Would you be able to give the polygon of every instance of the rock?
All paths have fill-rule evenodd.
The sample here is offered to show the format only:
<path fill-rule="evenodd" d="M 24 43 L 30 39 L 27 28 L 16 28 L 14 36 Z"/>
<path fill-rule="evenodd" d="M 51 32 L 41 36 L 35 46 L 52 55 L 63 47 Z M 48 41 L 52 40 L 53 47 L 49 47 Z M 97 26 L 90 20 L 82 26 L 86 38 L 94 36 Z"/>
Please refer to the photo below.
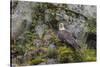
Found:
<path fill-rule="evenodd" d="M 56 64 L 58 62 L 54 59 L 48 59 L 47 64 Z"/>
<path fill-rule="evenodd" d="M 37 47 L 39 47 L 43 45 L 43 44 L 42 40 L 38 39 L 34 39 L 33 44 Z"/>
<path fill-rule="evenodd" d="M 43 62 L 38 65 L 47 65 L 45 64 L 47 63 Z"/>
<path fill-rule="evenodd" d="M 50 44 L 47 51 L 47 56 L 50 58 L 56 58 L 57 54 L 57 50 L 55 45 L 51 44 Z"/>

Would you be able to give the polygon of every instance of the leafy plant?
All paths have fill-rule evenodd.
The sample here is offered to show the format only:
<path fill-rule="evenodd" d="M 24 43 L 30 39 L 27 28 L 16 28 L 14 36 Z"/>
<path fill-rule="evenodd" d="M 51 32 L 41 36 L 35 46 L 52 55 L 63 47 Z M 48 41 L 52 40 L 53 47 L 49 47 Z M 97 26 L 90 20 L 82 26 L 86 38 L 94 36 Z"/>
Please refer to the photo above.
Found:
<path fill-rule="evenodd" d="M 59 62 L 64 63 L 72 62 L 73 60 L 73 51 L 69 48 L 63 47 L 59 47 L 58 52 L 59 55 L 58 56 Z"/>
<path fill-rule="evenodd" d="M 45 61 L 46 60 L 39 58 L 35 58 L 37 59 L 33 59 L 30 61 L 29 62 L 30 65 L 35 65 L 40 64 L 40 63 Z"/>

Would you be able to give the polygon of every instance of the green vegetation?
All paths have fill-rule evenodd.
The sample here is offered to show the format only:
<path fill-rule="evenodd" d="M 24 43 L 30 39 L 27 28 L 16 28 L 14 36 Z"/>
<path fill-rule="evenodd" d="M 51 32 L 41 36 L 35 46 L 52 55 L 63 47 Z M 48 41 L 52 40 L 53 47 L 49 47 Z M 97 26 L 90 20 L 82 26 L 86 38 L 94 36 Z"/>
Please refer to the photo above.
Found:
<path fill-rule="evenodd" d="M 88 32 L 92 33 L 96 33 L 96 18 L 91 17 L 87 20 L 86 24 L 87 22 Z"/>
<path fill-rule="evenodd" d="M 73 54 L 73 51 L 69 48 L 63 47 L 59 47 L 58 54 L 59 52 L 58 58 L 61 63 L 66 63 L 74 61 L 73 60 L 73 56 L 72 58 Z"/>
<path fill-rule="evenodd" d="M 30 61 L 29 62 L 30 65 L 36 65 L 46 60 L 39 58 L 35 58 L 37 59 L 34 59 Z"/>
<path fill-rule="evenodd" d="M 96 51 L 93 49 L 88 49 L 84 51 L 85 55 L 85 56 L 84 60 L 87 61 L 96 61 Z"/>

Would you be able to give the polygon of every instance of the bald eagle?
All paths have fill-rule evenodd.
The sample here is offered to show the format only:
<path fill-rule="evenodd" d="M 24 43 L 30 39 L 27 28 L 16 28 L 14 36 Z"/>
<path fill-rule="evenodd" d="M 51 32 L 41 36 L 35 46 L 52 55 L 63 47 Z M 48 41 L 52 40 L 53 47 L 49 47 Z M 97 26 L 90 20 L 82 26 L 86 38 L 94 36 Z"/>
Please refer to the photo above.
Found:
<path fill-rule="evenodd" d="M 59 25 L 59 29 L 58 34 L 57 32 L 58 37 L 61 41 L 62 42 L 69 44 L 69 47 L 70 45 L 73 49 L 77 50 L 75 49 L 80 49 L 80 47 L 77 43 L 76 40 L 72 34 L 73 33 L 71 33 L 67 31 L 66 30 L 63 23 L 60 23 Z"/>

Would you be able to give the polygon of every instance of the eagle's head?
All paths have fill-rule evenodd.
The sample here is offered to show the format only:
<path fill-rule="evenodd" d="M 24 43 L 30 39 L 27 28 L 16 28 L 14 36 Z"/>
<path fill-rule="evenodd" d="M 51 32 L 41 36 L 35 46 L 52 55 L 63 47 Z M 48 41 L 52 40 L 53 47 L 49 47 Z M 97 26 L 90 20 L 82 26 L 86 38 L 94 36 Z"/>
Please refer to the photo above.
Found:
<path fill-rule="evenodd" d="M 59 26 L 59 30 L 65 30 L 64 23 L 60 23 Z"/>

